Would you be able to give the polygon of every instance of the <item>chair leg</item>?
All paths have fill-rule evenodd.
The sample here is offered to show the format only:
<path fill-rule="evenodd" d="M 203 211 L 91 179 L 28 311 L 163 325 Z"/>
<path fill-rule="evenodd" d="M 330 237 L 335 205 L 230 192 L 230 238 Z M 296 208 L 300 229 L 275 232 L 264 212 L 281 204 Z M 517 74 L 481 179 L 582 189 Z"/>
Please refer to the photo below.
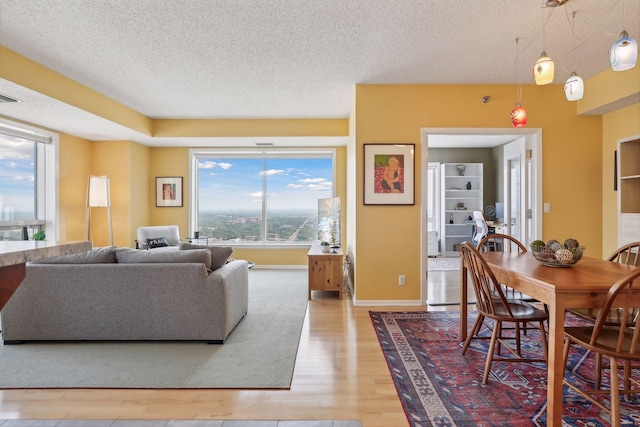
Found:
<path fill-rule="evenodd" d="M 626 390 L 630 390 L 631 388 L 631 382 L 630 378 L 631 374 L 631 361 L 629 360 L 625 360 L 624 363 L 624 389 Z M 631 393 L 627 393 L 625 395 L 625 399 L 628 401 L 632 400 L 631 399 Z"/>
<path fill-rule="evenodd" d="M 515 333 L 516 347 L 516 352 L 519 357 L 522 357 L 521 350 L 521 337 L 520 324 L 519 322 L 515 322 L 515 330 L 514 328 Z"/>
<path fill-rule="evenodd" d="M 482 323 L 485 317 L 479 314 L 471 330 L 468 334 L 464 345 L 462 350 L 462 354 L 464 355 L 469 346 L 471 341 L 476 334 L 479 333 Z"/>
<path fill-rule="evenodd" d="M 497 339 L 501 332 L 502 322 L 496 321 L 493 331 L 485 365 L 485 369 L 482 384 L 486 385 L 488 383 L 488 379 L 491 369 L 495 347 Z"/>
<path fill-rule="evenodd" d="M 618 382 L 617 361 L 614 357 L 610 357 L 610 390 L 611 394 L 610 399 L 611 423 L 611 427 L 620 427 L 621 423 L 620 406 L 619 386 Z"/>
<path fill-rule="evenodd" d="M 545 360 L 548 364 L 548 346 L 545 328 L 544 327 L 544 321 L 539 321 L 539 326 L 543 348 L 543 352 Z"/>
<path fill-rule="evenodd" d="M 563 379 L 565 374 L 567 364 L 569 351 L 571 342 L 570 341 L 570 340 L 565 338 L 563 348 Z"/>
<path fill-rule="evenodd" d="M 602 354 L 598 353 L 596 354 L 595 363 L 595 390 L 600 390 L 601 386 L 602 364 Z"/>

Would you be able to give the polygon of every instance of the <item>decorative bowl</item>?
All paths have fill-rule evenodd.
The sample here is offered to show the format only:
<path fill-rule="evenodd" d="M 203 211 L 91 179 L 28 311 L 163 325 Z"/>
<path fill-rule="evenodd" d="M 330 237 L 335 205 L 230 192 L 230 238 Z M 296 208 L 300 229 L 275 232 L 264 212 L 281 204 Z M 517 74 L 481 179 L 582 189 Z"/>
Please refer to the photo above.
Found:
<path fill-rule="evenodd" d="M 581 258 L 586 247 L 581 246 L 574 248 L 570 248 L 562 247 L 558 249 L 552 248 L 546 246 L 536 245 L 538 246 L 531 245 L 531 252 L 535 259 L 546 266 L 553 267 L 568 267 L 577 263 Z"/>

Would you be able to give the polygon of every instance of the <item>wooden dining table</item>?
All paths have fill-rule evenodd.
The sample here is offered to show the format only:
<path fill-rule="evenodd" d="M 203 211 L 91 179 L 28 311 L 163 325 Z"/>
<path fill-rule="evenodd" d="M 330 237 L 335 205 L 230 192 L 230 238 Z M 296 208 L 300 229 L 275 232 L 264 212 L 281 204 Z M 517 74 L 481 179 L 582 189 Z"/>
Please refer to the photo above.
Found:
<path fill-rule="evenodd" d="M 482 256 L 487 262 L 499 282 L 519 291 L 546 304 L 549 311 L 549 345 L 547 407 L 547 426 L 561 427 L 562 423 L 563 385 L 564 368 L 563 363 L 563 346 L 565 309 L 572 308 L 600 307 L 609 289 L 617 280 L 638 267 L 608 261 L 596 258 L 584 257 L 574 265 L 567 267 L 549 267 L 538 262 L 531 253 L 483 252 Z M 461 256 L 460 305 L 460 340 L 466 340 L 468 328 L 467 268 Z"/>

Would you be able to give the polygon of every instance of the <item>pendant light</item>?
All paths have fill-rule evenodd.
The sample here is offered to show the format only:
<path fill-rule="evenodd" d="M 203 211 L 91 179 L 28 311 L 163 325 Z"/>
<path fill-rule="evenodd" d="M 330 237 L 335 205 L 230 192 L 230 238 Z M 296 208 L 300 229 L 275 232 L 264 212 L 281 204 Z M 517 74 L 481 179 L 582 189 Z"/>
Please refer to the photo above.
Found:
<path fill-rule="evenodd" d="M 630 37 L 627 32 L 623 30 L 620 35 L 620 37 L 612 46 L 610 52 L 610 63 L 614 71 L 624 71 L 633 68 L 636 64 L 638 53 L 638 46 L 636 40 Z"/>
<path fill-rule="evenodd" d="M 565 96 L 568 101 L 574 101 L 582 99 L 584 94 L 584 84 L 583 79 L 578 76 L 575 71 L 571 73 L 569 79 L 565 83 L 564 88 Z"/>
<path fill-rule="evenodd" d="M 543 23 L 542 34 L 543 50 L 540 57 L 536 62 L 533 68 L 533 74 L 536 85 L 545 85 L 553 82 L 554 76 L 554 64 L 552 60 L 547 55 L 544 49 L 545 39 L 545 33 L 544 10 L 543 13 Z"/>
<path fill-rule="evenodd" d="M 514 63 L 514 79 L 517 86 L 517 98 L 515 106 L 510 115 L 511 119 L 512 126 L 517 128 L 526 126 L 527 120 L 527 113 L 524 107 L 522 107 L 520 103 L 521 93 L 521 86 L 517 82 L 517 63 L 519 54 L 518 45 L 519 40 L 520 39 L 516 38 L 516 57 Z"/>
<path fill-rule="evenodd" d="M 514 108 L 511 112 L 511 118 L 512 126 L 517 128 L 526 126 L 527 120 L 527 113 L 524 107 L 522 107 L 518 101 Z"/>
<path fill-rule="evenodd" d="M 584 84 L 583 79 L 579 77 L 574 70 L 570 75 L 570 76 L 565 83 L 564 87 L 564 91 L 567 101 L 576 101 L 582 99 L 584 94 Z M 574 47 L 569 53 L 573 52 L 580 46 L 575 44 L 576 37 L 575 30 L 575 21 L 576 11 L 573 11 L 572 16 L 571 27 L 571 31 L 573 35 L 574 41 Z"/>
<path fill-rule="evenodd" d="M 552 82 L 554 77 L 554 62 L 547 55 L 545 51 L 543 51 L 540 57 L 536 62 L 533 68 L 533 73 L 536 85 L 543 85 L 548 84 Z"/>

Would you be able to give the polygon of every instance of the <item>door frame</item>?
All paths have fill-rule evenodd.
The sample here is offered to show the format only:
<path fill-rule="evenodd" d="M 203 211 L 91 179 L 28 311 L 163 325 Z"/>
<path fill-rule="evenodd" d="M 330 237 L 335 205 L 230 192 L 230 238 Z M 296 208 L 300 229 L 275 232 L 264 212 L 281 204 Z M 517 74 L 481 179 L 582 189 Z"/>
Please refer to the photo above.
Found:
<path fill-rule="evenodd" d="M 421 246 L 421 291 L 420 300 L 427 304 L 428 246 L 428 239 L 426 215 L 427 206 L 422 201 L 427 200 L 427 178 L 426 170 L 429 160 L 428 149 L 430 136 L 452 135 L 456 136 L 465 135 L 497 136 L 501 138 L 512 135 L 514 140 L 525 136 L 525 148 L 532 151 L 532 161 L 533 189 L 532 200 L 533 228 L 532 235 L 542 235 L 542 214 L 543 210 L 542 193 L 542 128 L 536 128 L 421 128 L 421 150 L 422 168 L 420 176 L 422 180 L 421 187 Z"/>

